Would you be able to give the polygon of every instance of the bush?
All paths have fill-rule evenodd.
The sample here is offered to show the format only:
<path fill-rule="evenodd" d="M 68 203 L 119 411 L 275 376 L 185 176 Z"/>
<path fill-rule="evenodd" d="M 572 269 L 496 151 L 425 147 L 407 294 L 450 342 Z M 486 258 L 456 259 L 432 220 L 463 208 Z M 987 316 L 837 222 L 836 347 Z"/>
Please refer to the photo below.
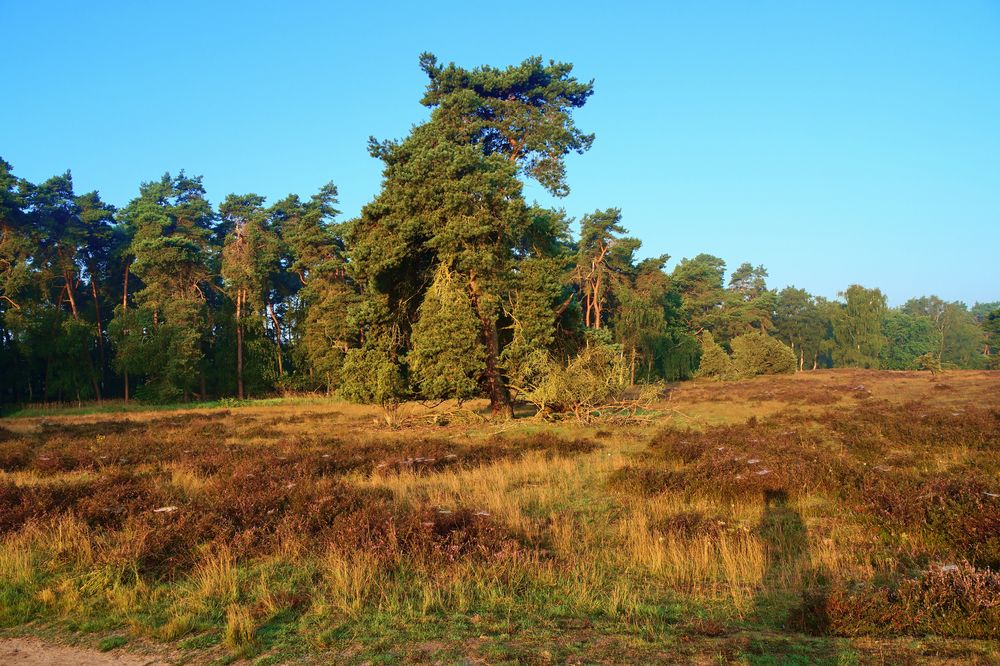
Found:
<path fill-rule="evenodd" d="M 932 353 L 926 353 L 916 358 L 914 362 L 917 368 L 921 370 L 928 370 L 935 376 L 941 373 L 943 369 L 940 359 Z"/>
<path fill-rule="evenodd" d="M 732 361 L 723 348 L 715 342 L 711 332 L 703 331 L 700 342 L 702 352 L 699 366 L 696 376 L 718 379 L 728 379 L 732 373 Z"/>
<path fill-rule="evenodd" d="M 752 332 L 734 338 L 731 343 L 732 351 L 731 361 L 733 374 L 738 378 L 747 378 L 759 375 L 793 373 L 797 365 L 797 360 L 792 349 L 775 338 L 759 332 Z"/>
<path fill-rule="evenodd" d="M 649 402 L 659 394 L 660 386 L 653 384 L 640 387 L 636 398 L 629 399 L 625 396 L 631 387 L 628 363 L 617 346 L 593 341 L 564 365 L 541 350 L 532 354 L 522 370 L 522 384 L 516 387 L 519 397 L 535 405 L 542 414 L 571 414 L 579 420 L 589 421 L 603 411 L 616 415 L 625 411 L 632 417 L 638 407 Z"/>
<path fill-rule="evenodd" d="M 463 400 L 479 394 L 478 378 L 485 372 L 484 350 L 479 341 L 480 327 L 469 298 L 462 286 L 455 281 L 443 264 L 419 309 L 419 317 L 412 330 L 412 349 L 407 357 L 413 378 L 424 398 L 434 400 L 454 398 Z"/>
<path fill-rule="evenodd" d="M 350 349 L 345 357 L 344 368 L 345 383 L 339 389 L 340 396 L 352 401 L 367 404 L 377 404 L 382 408 L 386 422 L 391 425 L 395 424 L 399 407 L 410 395 L 403 365 L 380 348 Z"/>
<path fill-rule="evenodd" d="M 732 355 L 728 355 L 722 347 L 715 342 L 712 334 L 706 331 L 701 334 L 702 354 L 697 376 L 725 380 L 745 379 L 759 375 L 793 373 L 798 365 L 793 350 L 778 340 L 760 332 L 752 332 L 734 338 L 731 343 Z"/>

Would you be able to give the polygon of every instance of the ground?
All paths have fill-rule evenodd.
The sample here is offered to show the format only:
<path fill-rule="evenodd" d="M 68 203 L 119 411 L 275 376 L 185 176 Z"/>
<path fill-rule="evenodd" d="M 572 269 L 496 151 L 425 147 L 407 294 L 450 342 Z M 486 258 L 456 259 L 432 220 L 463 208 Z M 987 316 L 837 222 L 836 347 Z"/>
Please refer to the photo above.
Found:
<path fill-rule="evenodd" d="M 523 413 L 507 424 L 490 424 L 473 405 L 407 406 L 401 426 L 385 427 L 377 410 L 324 399 L 249 401 L 189 409 L 93 408 L 16 414 L 0 424 L 0 662 L 18 664 L 332 663 L 1000 663 L 1000 373 L 819 371 L 733 383 L 689 382 L 672 386 L 655 408 L 634 421 L 545 422 Z"/>

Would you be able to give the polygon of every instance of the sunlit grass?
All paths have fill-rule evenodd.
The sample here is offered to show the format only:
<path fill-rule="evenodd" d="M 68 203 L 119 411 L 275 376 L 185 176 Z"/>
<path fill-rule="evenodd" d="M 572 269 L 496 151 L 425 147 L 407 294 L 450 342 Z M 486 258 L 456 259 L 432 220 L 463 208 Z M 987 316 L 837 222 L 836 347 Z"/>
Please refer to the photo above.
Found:
<path fill-rule="evenodd" d="M 62 418 L 47 425 L 26 418 L 13 428 L 33 448 L 65 452 L 65 459 L 12 461 L 0 481 L 34 516 L 4 533 L 0 545 L 0 617 L 6 625 L 42 625 L 122 632 L 146 640 L 213 646 L 228 658 L 359 649 L 364 656 L 387 651 L 402 660 L 414 643 L 439 642 L 459 654 L 478 654 L 477 640 L 507 646 L 518 634 L 558 644 L 569 625 L 585 651 L 604 641 L 643 663 L 694 630 L 698 641 L 722 641 L 742 631 L 815 631 L 802 623 L 812 601 L 834 593 L 843 632 L 876 636 L 880 627 L 851 596 L 971 556 L 929 526 L 876 523 L 864 501 L 880 501 L 852 487 L 820 487 L 788 493 L 775 505 L 760 491 L 740 492 L 723 463 L 776 447 L 763 430 L 713 431 L 713 423 L 742 424 L 748 416 L 813 420 L 787 426 L 820 433 L 823 445 L 811 450 L 813 467 L 848 461 L 867 475 L 878 465 L 888 482 L 919 482 L 930 475 L 967 480 L 969 468 L 988 473 L 1000 467 L 994 449 L 963 441 L 897 443 L 865 452 L 863 441 L 843 446 L 821 418 L 830 413 L 856 414 L 859 401 L 841 389 L 859 381 L 855 375 L 832 374 L 723 385 L 690 384 L 662 405 L 660 422 L 628 427 L 520 420 L 500 426 L 463 420 L 445 426 L 419 417 L 400 430 L 374 426 L 375 410 L 323 400 L 260 402 L 204 412 L 132 414 L 127 421 L 95 415 Z M 875 394 L 875 416 L 891 427 L 900 395 L 925 397 L 927 410 L 937 409 L 931 385 L 878 374 L 863 379 Z M 715 467 L 649 445 L 664 426 L 720 435 L 706 450 L 727 447 Z M 998 407 L 982 384 L 996 381 L 979 373 L 950 377 L 946 419 L 956 407 L 956 393 L 970 396 L 969 411 Z M 983 620 L 951 616 L 926 625 L 947 635 L 985 635 Z M 567 449 L 509 447 L 539 434 L 600 444 Z M 121 497 L 99 484 L 111 471 L 142 482 Z M 650 480 L 631 486 L 612 482 L 624 470 L 652 472 Z M 906 486 L 875 488 L 905 509 Z M 190 544 L 179 525 L 192 525 L 210 536 Z M 223 538 L 211 536 L 230 521 L 239 527 Z M 660 479 L 689 479 L 684 483 L 656 486 Z M 415 405 L 408 415 L 428 413 Z"/>

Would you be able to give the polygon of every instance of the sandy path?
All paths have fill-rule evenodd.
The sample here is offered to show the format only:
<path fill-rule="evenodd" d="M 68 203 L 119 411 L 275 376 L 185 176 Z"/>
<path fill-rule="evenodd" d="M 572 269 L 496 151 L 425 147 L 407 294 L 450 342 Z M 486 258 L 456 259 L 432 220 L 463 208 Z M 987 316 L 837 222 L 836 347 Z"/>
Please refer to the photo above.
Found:
<path fill-rule="evenodd" d="M 102 652 L 89 649 L 48 644 L 34 638 L 0 638 L 0 664 L 14 666 L 167 666 L 168 662 L 156 657 L 117 652 Z"/>

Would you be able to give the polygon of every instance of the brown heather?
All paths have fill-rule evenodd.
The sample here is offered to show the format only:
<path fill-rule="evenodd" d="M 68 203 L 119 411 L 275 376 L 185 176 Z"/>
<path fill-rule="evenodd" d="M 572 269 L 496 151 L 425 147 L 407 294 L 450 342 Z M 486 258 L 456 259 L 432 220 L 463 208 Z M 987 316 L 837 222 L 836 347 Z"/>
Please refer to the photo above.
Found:
<path fill-rule="evenodd" d="M 0 435 L 0 624 L 18 633 L 40 627 L 169 643 L 178 659 L 198 661 L 241 659 L 359 662 L 376 658 L 415 663 L 589 661 L 606 663 L 751 662 L 763 655 L 794 663 L 990 662 L 1000 635 L 1000 375 L 950 371 L 935 381 L 919 373 L 829 371 L 730 383 L 688 383 L 673 388 L 650 425 L 551 425 L 524 417 L 498 427 L 454 417 L 451 424 L 410 405 L 410 426 L 394 429 L 374 425 L 376 412 L 335 402 L 162 413 L 7 420 Z"/>

